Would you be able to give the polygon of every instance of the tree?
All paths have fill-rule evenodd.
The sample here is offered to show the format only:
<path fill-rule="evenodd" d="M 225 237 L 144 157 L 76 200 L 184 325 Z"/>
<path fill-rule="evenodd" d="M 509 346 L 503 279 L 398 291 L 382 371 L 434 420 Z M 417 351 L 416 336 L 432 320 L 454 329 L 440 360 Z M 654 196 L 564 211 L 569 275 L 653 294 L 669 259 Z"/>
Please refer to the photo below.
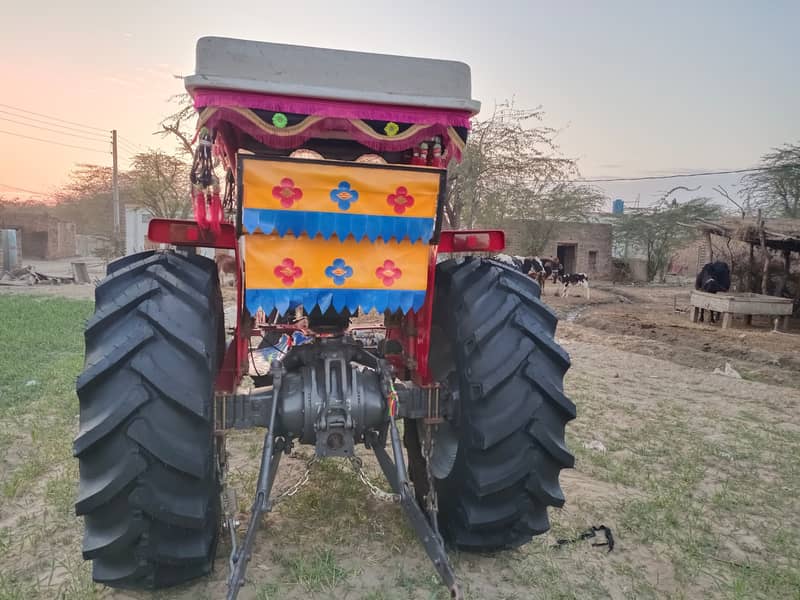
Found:
<path fill-rule="evenodd" d="M 508 216 L 521 220 L 525 225 L 525 231 L 527 238 L 527 246 L 524 251 L 530 255 L 540 256 L 550 240 L 559 222 L 578 222 L 585 221 L 588 215 L 599 207 L 605 198 L 601 192 L 592 186 L 569 183 L 555 184 L 549 191 L 536 196 L 531 194 L 532 201 L 522 210 Z"/>
<path fill-rule="evenodd" d="M 800 141 L 796 144 L 787 144 L 768 153 L 763 156 L 760 164 L 761 170 L 745 175 L 742 179 L 742 188 L 745 195 L 752 199 L 753 204 L 762 210 L 766 216 L 793 218 L 800 218 Z"/>
<path fill-rule="evenodd" d="M 178 140 L 178 152 L 191 161 L 194 153 L 192 145 L 195 130 L 192 124 L 197 115 L 191 98 L 188 93 L 176 94 L 170 98 L 170 102 L 178 105 L 178 110 L 163 119 L 160 123 L 161 129 L 154 134 L 163 138 L 174 137 Z"/>
<path fill-rule="evenodd" d="M 712 189 L 724 198 L 731 204 L 736 207 L 737 210 L 742 218 L 750 216 L 752 212 L 750 195 L 746 195 L 744 199 L 734 199 L 730 192 L 722 185 L 718 185 Z"/>
<path fill-rule="evenodd" d="M 697 236 L 693 224 L 699 219 L 712 219 L 719 216 L 721 209 L 707 198 L 698 198 L 682 204 L 669 200 L 664 196 L 651 211 L 624 214 L 619 216 L 615 228 L 615 235 L 620 242 L 639 247 L 645 252 L 647 261 L 647 277 L 650 282 L 657 277 L 663 282 L 669 261 L 677 249 Z"/>
<path fill-rule="evenodd" d="M 146 209 L 155 217 L 170 218 L 185 218 L 189 216 L 191 204 L 189 177 L 190 165 L 179 157 L 172 156 L 159 151 L 152 150 L 134 156 L 131 169 L 128 175 L 131 182 L 131 193 L 133 202 Z"/>
<path fill-rule="evenodd" d="M 111 187 L 112 171 L 110 167 L 88 164 L 79 164 L 70 176 L 70 180 L 57 196 L 57 203 L 52 209 L 52 216 L 76 223 L 78 233 L 105 236 L 110 236 L 113 231 L 113 207 Z M 127 173 L 119 173 L 120 207 L 121 213 L 125 204 L 131 202 L 131 180 Z"/>
<path fill-rule="evenodd" d="M 536 216 L 538 205 L 553 194 L 563 193 L 564 182 L 577 176 L 575 161 L 559 155 L 555 142 L 556 130 L 541 125 L 544 114 L 541 109 L 518 109 L 511 102 L 496 107 L 491 116 L 485 120 L 474 120 L 471 133 L 461 163 L 451 167 L 445 211 L 450 227 L 470 227 L 500 222 L 505 218 L 531 218 Z"/>

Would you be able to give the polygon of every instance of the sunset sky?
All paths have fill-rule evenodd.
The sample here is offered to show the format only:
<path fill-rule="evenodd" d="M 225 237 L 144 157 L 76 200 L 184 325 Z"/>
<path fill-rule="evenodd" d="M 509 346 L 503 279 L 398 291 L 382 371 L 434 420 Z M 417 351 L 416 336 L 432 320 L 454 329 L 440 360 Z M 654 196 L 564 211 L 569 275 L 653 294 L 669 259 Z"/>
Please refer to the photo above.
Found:
<path fill-rule="evenodd" d="M 800 140 L 800 39 L 795 28 L 800 20 L 800 1 L 607 2 L 483 1 L 470 0 L 429 2 L 297 1 L 293 3 L 183 0 L 125 2 L 32 0 L 3 4 L 0 43 L 0 132 L 0 196 L 27 195 L 13 188 L 48 193 L 64 183 L 76 162 L 110 163 L 109 145 L 101 131 L 83 129 L 73 137 L 29 126 L 49 127 L 51 116 L 104 130 L 119 129 L 123 162 L 137 149 L 163 144 L 153 133 L 170 107 L 166 99 L 183 89 L 175 75 L 192 73 L 196 38 L 207 34 L 269 41 L 460 60 L 472 65 L 473 95 L 487 108 L 512 96 L 520 107 L 544 106 L 548 125 L 564 129 L 558 139 L 564 153 L 578 158 L 584 177 L 618 177 L 750 167 L 771 147 Z M 672 182 L 604 184 L 609 195 L 651 202 L 653 193 L 671 186 Z M 715 183 L 736 181 L 731 177 L 705 177 L 692 181 L 709 190 Z M 18 108 L 48 116 L 22 126 Z M 21 138 L 19 134 L 87 148 L 77 149 Z"/>

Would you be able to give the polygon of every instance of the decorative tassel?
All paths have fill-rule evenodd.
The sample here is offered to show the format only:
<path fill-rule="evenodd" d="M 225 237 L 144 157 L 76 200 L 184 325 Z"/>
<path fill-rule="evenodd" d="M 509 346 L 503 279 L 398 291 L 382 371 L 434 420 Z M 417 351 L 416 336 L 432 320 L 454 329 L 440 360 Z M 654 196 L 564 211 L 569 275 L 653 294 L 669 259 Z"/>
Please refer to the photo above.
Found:
<path fill-rule="evenodd" d="M 420 150 L 418 146 L 414 147 L 411 162 L 412 165 L 421 165 L 422 163 L 420 159 Z"/>
<path fill-rule="evenodd" d="M 222 201 L 220 195 L 219 184 L 213 186 L 213 189 L 210 202 L 209 226 L 214 233 L 218 235 L 221 231 L 221 224 L 224 219 Z"/>
<path fill-rule="evenodd" d="M 442 168 L 443 164 L 442 151 L 442 146 L 438 137 L 433 146 L 432 155 L 430 163 L 430 167 Z"/>
<path fill-rule="evenodd" d="M 428 161 L 428 144 L 424 141 L 420 146 L 420 164 L 427 167 Z"/>
<path fill-rule="evenodd" d="M 226 172 L 225 188 L 223 198 L 223 208 L 230 213 L 234 212 L 236 207 L 234 198 L 235 188 L 235 178 L 232 169 L 228 168 Z"/>
<path fill-rule="evenodd" d="M 209 224 L 206 214 L 206 200 L 205 193 L 201 190 L 197 188 L 194 199 L 195 220 L 200 228 L 207 229 Z"/>

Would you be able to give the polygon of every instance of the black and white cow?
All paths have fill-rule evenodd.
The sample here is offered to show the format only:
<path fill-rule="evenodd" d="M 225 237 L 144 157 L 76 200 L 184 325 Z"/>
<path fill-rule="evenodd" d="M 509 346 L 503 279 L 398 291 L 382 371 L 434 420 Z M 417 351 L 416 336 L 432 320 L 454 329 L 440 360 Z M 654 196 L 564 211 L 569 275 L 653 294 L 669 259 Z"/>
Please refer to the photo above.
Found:
<path fill-rule="evenodd" d="M 695 286 L 696 290 L 714 294 L 721 292 L 727 292 L 730 290 L 731 280 L 730 269 L 727 263 L 720 261 L 710 263 L 706 263 L 696 277 Z M 710 323 L 715 323 L 715 312 L 710 311 Z M 699 320 L 701 323 L 704 319 L 704 309 L 701 309 Z"/>
<path fill-rule="evenodd" d="M 558 279 L 560 280 L 563 286 L 560 294 L 563 298 L 567 296 L 569 287 L 581 287 L 585 289 L 586 293 L 586 299 L 590 301 L 589 277 L 584 273 L 574 273 L 568 274 L 560 275 Z"/>
<path fill-rule="evenodd" d="M 524 274 L 528 275 L 534 266 L 534 261 L 538 260 L 530 257 L 516 256 L 505 254 L 497 254 L 493 258 L 500 262 L 511 266 Z"/>

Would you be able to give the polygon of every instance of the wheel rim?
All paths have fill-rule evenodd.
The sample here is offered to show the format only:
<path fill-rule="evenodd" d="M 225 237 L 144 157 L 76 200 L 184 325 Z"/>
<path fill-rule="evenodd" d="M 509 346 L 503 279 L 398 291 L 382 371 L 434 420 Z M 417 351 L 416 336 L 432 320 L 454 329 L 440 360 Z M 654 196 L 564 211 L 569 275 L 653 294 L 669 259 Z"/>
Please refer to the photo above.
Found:
<path fill-rule="evenodd" d="M 455 464 L 459 446 L 459 438 L 458 433 L 451 423 L 444 421 L 433 428 L 432 434 L 433 448 L 431 453 L 430 462 L 431 472 L 436 479 L 445 479 L 451 472 Z M 431 373 L 434 380 L 438 382 L 446 382 L 457 401 L 457 381 L 452 346 L 443 329 L 438 325 L 433 325 L 431 332 L 431 346 L 433 350 L 430 362 Z M 420 430 L 420 440 L 424 440 L 424 432 Z"/>

